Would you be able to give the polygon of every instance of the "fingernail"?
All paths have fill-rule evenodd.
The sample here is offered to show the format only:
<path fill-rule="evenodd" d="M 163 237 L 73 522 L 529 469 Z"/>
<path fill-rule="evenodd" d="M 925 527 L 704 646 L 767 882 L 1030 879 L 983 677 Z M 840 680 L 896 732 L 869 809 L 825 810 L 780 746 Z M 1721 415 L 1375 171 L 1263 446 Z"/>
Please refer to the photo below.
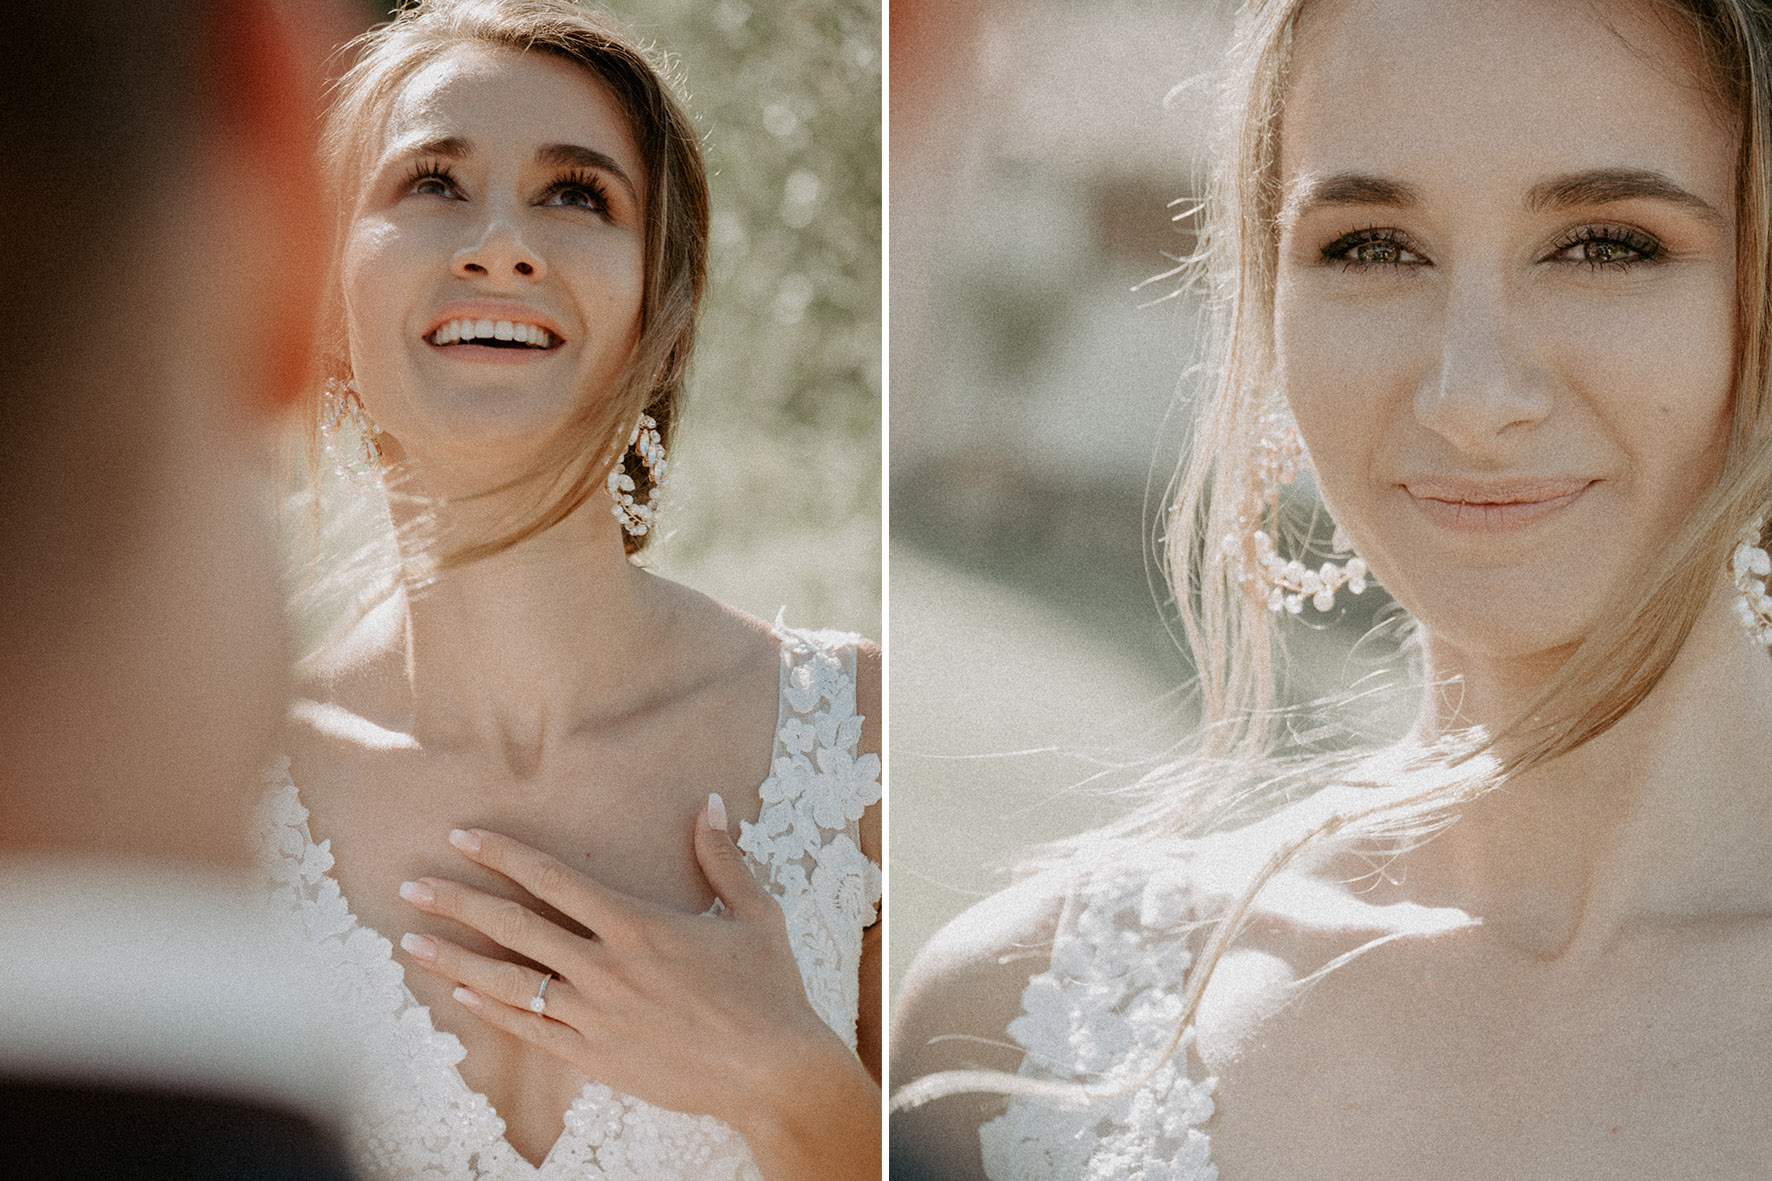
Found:
<path fill-rule="evenodd" d="M 481 845 L 481 837 L 476 833 L 468 830 L 452 829 L 448 838 L 451 844 L 462 852 L 472 855 L 479 852 Z"/>
<path fill-rule="evenodd" d="M 452 994 L 457 1001 L 467 1007 L 478 1009 L 483 1005 L 483 999 L 480 995 L 465 987 L 456 987 Z"/>
<path fill-rule="evenodd" d="M 433 939 L 412 932 L 401 936 L 401 947 L 417 960 L 429 962 L 435 959 L 437 952 L 437 945 Z"/>
<path fill-rule="evenodd" d="M 707 807 L 707 817 L 710 828 L 723 832 L 727 830 L 727 817 L 724 803 L 722 797 L 717 793 L 709 793 Z"/>
<path fill-rule="evenodd" d="M 435 899 L 435 891 L 429 884 L 413 881 L 403 882 L 399 889 L 399 895 L 404 899 L 412 903 L 420 905 L 431 905 Z"/>

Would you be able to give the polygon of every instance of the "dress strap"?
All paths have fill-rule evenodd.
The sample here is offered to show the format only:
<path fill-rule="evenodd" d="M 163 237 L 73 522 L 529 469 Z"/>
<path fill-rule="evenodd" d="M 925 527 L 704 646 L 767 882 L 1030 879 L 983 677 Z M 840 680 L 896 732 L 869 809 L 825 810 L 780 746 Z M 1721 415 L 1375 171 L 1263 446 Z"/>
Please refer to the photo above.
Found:
<path fill-rule="evenodd" d="M 813 1007 L 853 1048 L 859 995 L 857 973 L 863 929 L 872 923 L 882 894 L 881 870 L 859 847 L 859 822 L 866 809 L 881 798 L 879 755 L 858 751 L 865 718 L 856 711 L 856 636 L 848 633 L 789 629 L 778 621 L 774 630 L 781 644 L 781 696 L 770 775 L 758 790 L 763 804 L 757 822 L 741 822 L 738 846 L 766 871 L 768 884 L 782 905 Z"/>

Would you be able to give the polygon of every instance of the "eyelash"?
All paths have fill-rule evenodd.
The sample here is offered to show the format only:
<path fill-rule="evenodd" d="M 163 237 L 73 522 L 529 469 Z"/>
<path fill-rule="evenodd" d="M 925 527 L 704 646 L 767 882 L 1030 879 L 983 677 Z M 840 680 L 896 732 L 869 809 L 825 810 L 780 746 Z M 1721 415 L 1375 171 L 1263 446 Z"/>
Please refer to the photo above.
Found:
<path fill-rule="evenodd" d="M 610 206 L 608 191 L 602 179 L 592 172 L 575 168 L 554 181 L 542 192 L 541 201 L 546 202 L 562 193 L 577 190 L 584 192 L 590 199 L 585 207 L 607 218 Z M 414 166 L 403 184 L 403 191 L 414 193 L 423 182 L 434 180 L 448 187 L 452 196 L 459 193 L 459 185 L 452 171 L 444 164 L 434 161 L 423 161 Z"/>
<path fill-rule="evenodd" d="M 1628 226 L 1601 224 L 1581 227 L 1567 234 L 1554 245 L 1552 252 L 1553 256 L 1589 243 L 1599 242 L 1623 246 L 1636 254 L 1637 258 L 1625 260 L 1603 260 L 1584 258 L 1562 260 L 1577 265 L 1583 265 L 1592 270 L 1609 269 L 1628 270 L 1636 265 L 1657 263 L 1663 250 L 1662 244 L 1652 236 Z"/>
<path fill-rule="evenodd" d="M 1373 268 L 1391 269 L 1421 264 L 1394 262 L 1372 262 L 1350 257 L 1358 247 L 1375 243 L 1391 244 L 1403 251 L 1416 253 L 1409 238 L 1400 231 L 1393 228 L 1372 226 L 1345 234 L 1322 248 L 1321 254 L 1324 264 L 1340 263 L 1344 272 L 1360 273 Z"/>
<path fill-rule="evenodd" d="M 584 191 L 591 199 L 590 208 L 604 216 L 609 215 L 609 197 L 607 188 L 601 178 L 594 173 L 583 169 L 574 169 L 553 182 L 543 193 L 544 199 L 554 197 L 561 193 L 575 189 Z"/>
<path fill-rule="evenodd" d="M 1624 225 L 1598 224 L 1580 227 L 1566 234 L 1555 243 L 1545 261 L 1556 260 L 1558 255 L 1590 243 L 1606 243 L 1624 247 L 1637 256 L 1627 259 L 1574 258 L 1558 260 L 1573 265 L 1585 266 L 1591 270 L 1609 269 L 1628 270 L 1639 265 L 1657 263 L 1664 248 L 1659 241 L 1647 233 Z M 1423 262 L 1381 262 L 1361 260 L 1351 256 L 1359 247 L 1374 243 L 1386 243 L 1413 254 L 1418 254 L 1407 235 L 1394 228 L 1374 226 L 1344 234 L 1321 249 L 1324 264 L 1340 263 L 1344 272 L 1362 272 L 1374 268 L 1396 269 L 1406 266 L 1428 265 Z"/>
<path fill-rule="evenodd" d="M 459 189 L 455 176 L 447 166 L 435 161 L 420 161 L 409 174 L 403 185 L 403 191 L 413 192 L 425 180 L 436 180 L 442 182 L 453 192 Z"/>

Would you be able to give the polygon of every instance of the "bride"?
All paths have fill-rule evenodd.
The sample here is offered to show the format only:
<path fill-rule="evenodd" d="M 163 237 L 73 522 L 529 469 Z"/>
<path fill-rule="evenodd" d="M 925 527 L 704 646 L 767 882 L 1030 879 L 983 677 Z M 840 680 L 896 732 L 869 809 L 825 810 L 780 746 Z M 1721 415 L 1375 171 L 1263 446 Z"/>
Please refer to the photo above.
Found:
<path fill-rule="evenodd" d="M 1762 1115 L 1772 1097 L 1772 611 L 1762 518 L 1772 498 L 1767 402 L 1772 195 L 1772 17 L 1746 1 L 1250 0 L 1240 18 L 1208 249 L 1220 310 L 1220 382 L 1202 402 L 1169 533 L 1170 562 L 1198 664 L 1207 721 L 1197 756 L 1170 772 L 1148 808 L 955 921 L 912 966 L 894 1019 L 895 1155 L 947 1178 L 1764 1177 L 1772 1139 Z M 1283 745 L 1271 663 L 1282 630 L 1362 589 L 1367 564 L 1414 620 L 1424 691 L 1415 730 L 1396 747 L 1330 755 Z M 1308 463 L 1340 528 L 1332 562 L 1275 529 L 1277 492 Z"/>
<path fill-rule="evenodd" d="M 838 1177 L 875 1175 L 879 1161 L 878 942 L 879 650 L 850 636 L 766 625 L 635 566 L 652 522 L 706 270 L 708 191 L 695 131 L 657 71 L 622 35 L 567 0 L 431 0 L 367 36 L 333 96 L 324 151 L 341 207 L 335 370 L 320 415 L 374 461 L 403 541 L 401 586 L 301 664 L 302 692 L 269 792 L 264 842 L 279 898 L 332 974 L 347 1031 L 361 1046 L 366 1082 L 354 1132 L 362 1167 L 372 1176 L 546 1177 Z"/>

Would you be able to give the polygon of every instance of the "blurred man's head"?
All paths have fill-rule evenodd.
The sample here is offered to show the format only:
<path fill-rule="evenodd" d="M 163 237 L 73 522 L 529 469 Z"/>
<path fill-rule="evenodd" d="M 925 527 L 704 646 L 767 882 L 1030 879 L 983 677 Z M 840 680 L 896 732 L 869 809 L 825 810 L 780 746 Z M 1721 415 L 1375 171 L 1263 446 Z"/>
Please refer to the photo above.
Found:
<path fill-rule="evenodd" d="M 275 411 L 305 383 L 311 312 L 327 250 L 311 161 L 317 69 L 325 48 L 343 29 L 322 4 L 256 0 L 179 4 L 92 0 L 75 5 L 5 5 L 0 25 L 0 229 L 7 269 L 0 291 L 0 563 L 0 848 L 95 848 L 182 853 L 206 859 L 244 848 L 245 807 L 280 713 L 285 650 L 271 524 L 266 432 Z"/>

